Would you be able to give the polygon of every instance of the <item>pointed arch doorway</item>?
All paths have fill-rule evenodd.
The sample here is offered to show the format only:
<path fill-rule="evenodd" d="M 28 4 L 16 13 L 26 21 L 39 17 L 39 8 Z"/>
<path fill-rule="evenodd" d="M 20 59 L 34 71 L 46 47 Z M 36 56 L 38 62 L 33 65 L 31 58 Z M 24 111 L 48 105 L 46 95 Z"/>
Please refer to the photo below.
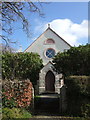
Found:
<path fill-rule="evenodd" d="M 54 92 L 55 90 L 55 85 L 54 87 L 55 83 L 55 76 L 52 71 L 48 71 L 45 77 L 45 90 L 49 92 Z"/>

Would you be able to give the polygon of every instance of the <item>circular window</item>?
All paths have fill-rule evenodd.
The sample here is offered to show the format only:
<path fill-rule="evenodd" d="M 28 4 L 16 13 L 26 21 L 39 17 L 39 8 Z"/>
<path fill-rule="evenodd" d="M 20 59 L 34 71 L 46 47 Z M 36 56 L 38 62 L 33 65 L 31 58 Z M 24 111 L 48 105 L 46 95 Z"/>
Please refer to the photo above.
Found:
<path fill-rule="evenodd" d="M 55 50 L 51 48 L 50 48 L 46 50 L 46 56 L 49 58 L 51 58 L 55 56 Z"/>

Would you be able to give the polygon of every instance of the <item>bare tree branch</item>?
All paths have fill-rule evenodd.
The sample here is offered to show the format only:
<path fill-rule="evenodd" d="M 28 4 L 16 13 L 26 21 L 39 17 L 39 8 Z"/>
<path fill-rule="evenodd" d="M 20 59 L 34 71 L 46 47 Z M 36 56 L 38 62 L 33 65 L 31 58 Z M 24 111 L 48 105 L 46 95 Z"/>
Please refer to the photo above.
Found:
<path fill-rule="evenodd" d="M 2 19 L 2 27 L 3 35 L 0 35 L 5 42 L 6 40 L 6 44 L 9 44 L 10 40 L 11 42 L 10 38 L 7 37 L 9 33 L 9 36 L 11 33 L 12 35 L 14 31 L 13 26 L 13 24 L 19 20 L 21 20 L 22 28 L 26 33 L 28 37 L 30 32 L 29 31 L 30 29 L 29 24 L 30 24 L 26 16 L 25 17 L 25 13 L 22 11 L 27 10 L 32 13 L 37 13 L 41 16 L 45 15 L 40 11 L 42 11 L 41 8 L 41 3 L 39 2 L 36 4 L 32 2 L 2 2 L 2 11 L 1 9 L 2 18 L 0 18 L 1 21 Z M 0 10 L 1 8 L 1 3 L 0 5 Z M 6 35 L 7 33 L 7 36 Z"/>

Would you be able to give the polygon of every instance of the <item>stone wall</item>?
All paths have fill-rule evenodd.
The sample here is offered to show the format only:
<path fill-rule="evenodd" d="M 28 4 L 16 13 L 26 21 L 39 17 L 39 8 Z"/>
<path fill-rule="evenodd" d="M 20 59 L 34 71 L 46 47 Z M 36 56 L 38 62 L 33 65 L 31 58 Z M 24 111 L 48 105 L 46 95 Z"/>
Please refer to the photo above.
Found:
<path fill-rule="evenodd" d="M 55 93 L 61 94 L 60 93 L 60 88 L 64 85 L 64 81 L 63 76 L 62 74 L 59 74 L 53 70 L 53 66 L 51 62 L 49 62 L 46 66 L 45 65 L 41 71 L 40 70 L 39 77 L 39 81 L 37 86 L 39 87 L 39 91 L 38 89 L 39 94 L 45 92 L 46 92 L 45 89 L 45 77 L 48 71 L 50 71 L 54 74 L 55 78 L 55 86 L 54 84 L 55 88 Z"/>

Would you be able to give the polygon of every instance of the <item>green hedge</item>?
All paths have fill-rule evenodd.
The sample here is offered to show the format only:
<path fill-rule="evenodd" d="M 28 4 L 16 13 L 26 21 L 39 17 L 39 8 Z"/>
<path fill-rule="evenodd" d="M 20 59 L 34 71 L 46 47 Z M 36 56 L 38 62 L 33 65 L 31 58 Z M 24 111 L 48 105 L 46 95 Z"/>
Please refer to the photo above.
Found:
<path fill-rule="evenodd" d="M 66 94 L 67 92 L 67 97 L 68 111 L 67 111 L 69 115 L 79 116 L 83 116 L 85 117 L 89 116 L 90 118 L 90 76 L 70 76 L 65 78 L 65 83 L 67 87 Z"/>
<path fill-rule="evenodd" d="M 69 75 L 88 75 L 86 76 L 90 75 L 90 44 L 86 44 L 88 45 L 76 47 L 72 47 L 68 50 L 62 53 L 58 53 L 54 58 L 53 62 L 55 67 L 58 72 L 63 72 L 65 76 L 66 74 L 66 76 Z"/>
<path fill-rule="evenodd" d="M 41 60 L 39 55 L 35 53 L 7 53 L 9 52 L 2 54 L 2 75 L 3 79 L 12 79 L 10 80 L 17 79 L 30 79 L 30 81 L 34 84 L 36 84 L 36 80 L 37 81 L 39 76 L 39 72 L 42 67 L 42 60 Z"/>

